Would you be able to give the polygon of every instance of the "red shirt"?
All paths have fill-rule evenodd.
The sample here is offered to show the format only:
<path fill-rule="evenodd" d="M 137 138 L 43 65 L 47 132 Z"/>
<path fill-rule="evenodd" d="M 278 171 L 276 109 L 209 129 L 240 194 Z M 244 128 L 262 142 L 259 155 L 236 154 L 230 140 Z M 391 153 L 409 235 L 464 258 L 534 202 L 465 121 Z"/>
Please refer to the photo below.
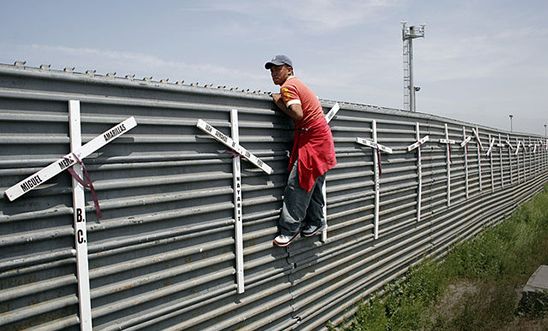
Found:
<path fill-rule="evenodd" d="M 292 75 L 281 87 L 281 94 L 284 102 L 288 108 L 294 104 L 300 104 L 303 111 L 303 118 L 295 123 L 295 129 L 294 142 L 289 164 L 289 172 L 295 161 L 298 161 L 297 168 L 299 179 L 299 185 L 308 192 L 311 191 L 317 178 L 325 173 L 336 165 L 336 161 L 333 138 L 330 128 L 325 119 L 322 107 L 318 99 L 312 91 L 297 78 Z"/>
<path fill-rule="evenodd" d="M 303 118 L 299 121 L 294 123 L 296 128 L 305 128 L 317 120 L 324 117 L 323 110 L 321 105 L 318 99 L 311 89 L 306 86 L 301 80 L 294 76 L 290 76 L 281 87 L 281 95 L 284 102 L 288 108 L 294 104 L 300 104 L 303 111 Z"/>

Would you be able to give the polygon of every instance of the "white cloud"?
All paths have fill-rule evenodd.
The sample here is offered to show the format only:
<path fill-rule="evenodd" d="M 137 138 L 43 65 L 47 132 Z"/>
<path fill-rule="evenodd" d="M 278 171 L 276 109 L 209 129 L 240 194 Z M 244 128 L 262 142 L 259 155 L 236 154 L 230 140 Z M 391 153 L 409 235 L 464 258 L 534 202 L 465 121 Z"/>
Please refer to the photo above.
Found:
<path fill-rule="evenodd" d="M 188 7 L 183 7 L 183 10 L 207 12 L 224 12 L 228 14 L 235 14 L 245 17 L 268 17 L 274 21 L 278 21 L 281 29 L 288 24 L 293 24 L 302 30 L 315 33 L 320 32 L 332 31 L 364 23 L 368 20 L 377 19 L 382 12 L 402 5 L 406 0 L 290 0 L 279 0 L 273 3 L 258 3 L 254 1 L 221 2 L 217 1 L 204 1 L 199 4 Z"/>
<path fill-rule="evenodd" d="M 343 1 L 331 0 L 305 0 L 301 1 L 281 1 L 286 4 L 289 9 L 287 13 L 292 19 L 300 22 L 306 29 L 317 32 L 335 30 L 363 23 L 367 20 L 371 19 L 385 10 L 390 9 L 402 3 L 402 1 L 394 0 L 366 0 L 362 1 L 352 0 Z"/>

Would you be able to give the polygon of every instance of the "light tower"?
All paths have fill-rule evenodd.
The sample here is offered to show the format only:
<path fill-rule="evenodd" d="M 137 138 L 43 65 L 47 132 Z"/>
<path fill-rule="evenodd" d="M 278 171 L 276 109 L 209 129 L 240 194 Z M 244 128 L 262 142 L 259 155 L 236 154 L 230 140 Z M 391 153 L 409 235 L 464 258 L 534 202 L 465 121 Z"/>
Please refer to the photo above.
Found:
<path fill-rule="evenodd" d="M 403 21 L 402 24 L 403 56 L 404 72 L 404 109 L 414 112 L 416 111 L 415 93 L 421 88 L 414 86 L 413 75 L 413 47 L 412 40 L 418 38 L 424 38 L 425 25 L 415 26 L 407 26 L 407 22 Z"/>
<path fill-rule="evenodd" d="M 513 132 L 513 121 L 512 121 L 513 119 L 513 115 L 511 114 L 509 115 L 510 121 L 510 131 Z"/>

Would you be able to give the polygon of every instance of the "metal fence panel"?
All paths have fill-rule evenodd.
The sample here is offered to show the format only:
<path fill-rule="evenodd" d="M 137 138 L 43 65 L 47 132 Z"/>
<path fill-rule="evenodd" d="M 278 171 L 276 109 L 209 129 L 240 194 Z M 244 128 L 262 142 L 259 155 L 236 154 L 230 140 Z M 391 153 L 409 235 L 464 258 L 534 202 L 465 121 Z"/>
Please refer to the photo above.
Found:
<path fill-rule="evenodd" d="M 289 121 L 275 110 L 269 96 L 262 93 L 175 84 L 60 71 L 0 65 L 0 188 L 2 192 L 69 152 L 68 100 L 80 100 L 83 144 L 132 115 L 139 125 L 84 160 L 99 198 L 104 217 L 96 219 L 91 193 L 86 194 L 87 237 L 92 321 L 96 330 L 190 329 L 203 330 L 238 329 L 249 330 L 322 329 L 329 320 L 337 324 L 354 313 L 356 303 L 400 275 L 426 256 L 442 258 L 451 246 L 474 236 L 482 229 L 507 217 L 517 206 L 539 192 L 548 179 L 548 156 L 545 139 L 539 136 L 506 132 L 431 115 L 341 102 L 341 109 L 330 124 L 334 136 L 338 165 L 327 175 L 327 197 L 328 237 L 323 243 L 319 237 L 300 239 L 286 249 L 272 247 L 286 179 L 292 131 Z M 78 329 L 80 323 L 70 177 L 65 171 L 15 201 L 0 199 L 0 329 L 38 328 L 43 330 Z M 244 293 L 238 293 L 235 240 L 233 153 L 195 126 L 199 118 L 231 137 L 231 109 L 237 109 L 240 144 L 275 170 L 270 176 L 246 161 L 241 162 L 243 229 Z M 375 164 L 375 150 L 356 143 L 356 138 L 373 139 L 376 132 L 379 144 L 392 148 L 393 154 L 380 152 L 380 164 Z M 417 122 L 420 137 L 429 136 L 430 140 L 420 147 L 421 154 L 406 148 L 417 141 Z M 322 101 L 326 112 L 334 105 L 333 101 Z M 517 141 L 528 146 L 516 154 Z M 477 129 L 482 146 L 477 142 L 473 129 Z M 459 145 L 468 136 L 472 137 L 466 146 Z M 374 167 L 380 166 L 378 184 Z M 376 183 L 380 201 L 376 207 Z"/>

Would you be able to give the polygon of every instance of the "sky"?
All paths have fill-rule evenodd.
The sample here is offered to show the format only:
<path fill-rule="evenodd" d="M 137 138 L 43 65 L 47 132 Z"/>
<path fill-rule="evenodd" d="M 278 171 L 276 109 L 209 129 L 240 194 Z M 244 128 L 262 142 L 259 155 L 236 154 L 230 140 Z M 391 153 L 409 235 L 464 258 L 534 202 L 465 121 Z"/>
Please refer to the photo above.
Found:
<path fill-rule="evenodd" d="M 513 115 L 513 131 L 544 135 L 548 116 L 548 0 L 462 0 L 458 1 L 382 0 L 299 0 L 255 1 L 251 0 L 151 1 L 130 0 L 62 1 L 0 0 L 0 63 L 10 64 L 23 59 L 28 67 L 49 64 L 56 70 L 74 66 L 76 71 L 96 70 L 98 74 L 115 73 L 120 77 L 134 73 L 136 78 L 149 77 L 189 83 L 212 84 L 253 90 L 278 91 L 263 64 L 277 54 L 286 54 L 292 59 L 296 74 L 322 99 L 341 101 L 403 109 L 403 66 L 401 22 L 406 20 L 409 25 L 426 24 L 425 37 L 414 41 L 414 81 L 421 88 L 416 97 L 417 111 L 437 115 L 505 130 L 510 130 L 509 114 Z"/>

